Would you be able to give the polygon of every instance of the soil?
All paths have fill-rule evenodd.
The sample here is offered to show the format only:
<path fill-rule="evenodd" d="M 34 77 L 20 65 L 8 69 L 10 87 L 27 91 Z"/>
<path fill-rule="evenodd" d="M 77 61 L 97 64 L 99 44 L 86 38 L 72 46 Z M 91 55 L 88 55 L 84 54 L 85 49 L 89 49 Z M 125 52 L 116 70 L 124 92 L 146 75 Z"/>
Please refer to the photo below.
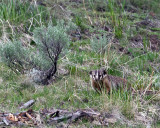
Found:
<path fill-rule="evenodd" d="M 149 38 L 150 43 L 151 47 L 152 50 L 155 51 L 159 51 L 160 49 L 160 40 L 157 35 L 150 35 Z"/>

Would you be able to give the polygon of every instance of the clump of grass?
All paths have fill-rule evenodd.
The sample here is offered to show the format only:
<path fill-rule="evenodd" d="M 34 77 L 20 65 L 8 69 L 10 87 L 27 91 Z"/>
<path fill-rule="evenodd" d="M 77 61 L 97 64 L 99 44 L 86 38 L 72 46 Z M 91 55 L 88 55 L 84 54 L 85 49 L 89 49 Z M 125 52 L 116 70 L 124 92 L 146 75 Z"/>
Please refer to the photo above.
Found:
<path fill-rule="evenodd" d="M 134 6 L 142 10 L 147 10 L 145 11 L 149 10 L 154 12 L 157 13 L 159 12 L 159 8 L 158 8 L 160 4 L 159 5 L 159 0 L 149 1 L 151 0 L 140 0 L 142 1 L 136 0 L 128 0 L 127 3 L 129 3 Z"/>
<path fill-rule="evenodd" d="M 23 47 L 21 42 L 19 41 L 13 41 L 15 42 L 10 42 L 3 44 L 0 45 L 1 50 L 0 51 L 0 55 L 3 57 L 1 58 L 4 63 L 8 66 L 16 73 L 18 74 L 19 72 L 22 73 L 23 73 L 26 67 L 28 67 L 27 65 L 31 64 L 27 62 L 29 62 L 29 55 L 28 57 L 29 50 Z"/>
<path fill-rule="evenodd" d="M 101 37 L 103 36 L 97 36 L 99 37 L 95 36 L 93 38 L 92 36 L 91 43 L 91 47 L 94 52 L 99 53 L 103 53 L 101 54 L 105 53 L 106 49 L 107 49 L 107 45 L 110 43 L 110 39 L 105 36 Z"/>
<path fill-rule="evenodd" d="M 35 24 L 37 20 L 37 25 L 39 21 L 40 25 L 41 23 L 42 23 L 46 23 L 42 21 L 46 21 L 44 20 L 49 19 L 49 15 L 47 9 L 42 6 L 38 6 L 31 4 L 28 2 L 24 2 L 17 0 L 2 0 L 2 2 L 0 2 L 0 14 L 1 14 L 0 16 L 1 20 L 8 21 L 12 24 L 14 24 L 18 25 L 20 22 L 21 24 L 29 21 L 27 20 L 31 20 L 32 17 L 34 21 L 31 21 Z M 40 20 L 41 22 L 40 24 Z"/>
<path fill-rule="evenodd" d="M 76 16 L 75 17 L 73 20 L 73 21 L 80 29 L 83 34 L 87 28 L 84 23 L 84 19 L 80 18 L 82 17 Z"/>
<path fill-rule="evenodd" d="M 15 0 L 2 0 L 0 3 L 0 17 L 1 21 L 0 26 L 2 28 L 0 32 L 0 36 L 8 35 L 7 36 L 6 38 L 11 39 L 14 37 L 19 38 L 19 35 L 25 32 L 30 34 L 34 29 L 36 27 L 43 26 L 41 25 L 46 25 L 50 22 L 49 21 L 55 22 L 55 20 L 52 13 L 51 15 L 49 11 L 47 8 L 46 8 L 42 6 L 39 6 L 32 4 L 28 1 L 24 2 L 25 1 Z"/>
<path fill-rule="evenodd" d="M 89 6 L 92 10 L 94 10 L 98 11 L 103 12 L 107 10 L 107 6 L 108 2 L 104 0 L 88 0 Z M 96 4 L 95 5 L 95 3 L 96 3 Z"/>
<path fill-rule="evenodd" d="M 114 29 L 114 33 L 116 38 L 122 38 L 123 34 L 123 26 L 125 25 L 124 22 L 125 18 L 123 13 L 123 15 L 121 15 L 124 10 L 124 8 L 125 2 L 122 3 L 120 8 L 119 6 L 118 8 L 118 4 L 116 7 L 116 2 L 115 2 L 111 0 L 109 0 L 108 3 L 109 10 L 110 12 L 111 22 Z"/>

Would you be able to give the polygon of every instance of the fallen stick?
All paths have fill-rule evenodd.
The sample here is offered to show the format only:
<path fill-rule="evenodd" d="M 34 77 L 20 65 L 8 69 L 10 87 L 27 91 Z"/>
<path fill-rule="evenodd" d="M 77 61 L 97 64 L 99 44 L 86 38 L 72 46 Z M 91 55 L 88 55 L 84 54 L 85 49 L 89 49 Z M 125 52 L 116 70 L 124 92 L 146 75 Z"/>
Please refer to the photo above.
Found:
<path fill-rule="evenodd" d="M 0 113 L 0 117 L 5 117 L 9 115 L 9 113 Z"/>
<path fill-rule="evenodd" d="M 8 127 L 9 123 L 9 122 L 4 116 L 3 121 Z"/>
<path fill-rule="evenodd" d="M 6 124 L 4 122 L 0 122 L 0 125 Z"/>
<path fill-rule="evenodd" d="M 55 117 L 49 121 L 49 124 L 62 122 L 62 121 L 70 119 L 72 116 L 72 114 L 67 115 L 58 117 Z"/>
<path fill-rule="evenodd" d="M 75 114 L 74 112 L 70 121 L 71 122 L 77 121 L 79 119 L 83 117 L 87 117 L 91 119 L 92 120 L 94 120 L 92 116 L 90 116 L 87 112 L 81 111 L 77 111 Z"/>
<path fill-rule="evenodd" d="M 55 117 L 49 121 L 49 124 L 62 122 L 62 121 L 66 120 L 70 123 L 76 121 L 81 118 L 83 117 L 87 117 L 91 119 L 91 120 L 95 120 L 94 119 L 90 114 L 92 113 L 87 114 L 89 113 L 82 111 L 78 111 L 74 113 L 70 113 L 66 115 L 63 115 L 59 117 Z"/>
<path fill-rule="evenodd" d="M 20 109 L 25 109 L 31 106 L 35 103 L 35 100 L 31 100 L 27 102 L 20 107 Z"/>

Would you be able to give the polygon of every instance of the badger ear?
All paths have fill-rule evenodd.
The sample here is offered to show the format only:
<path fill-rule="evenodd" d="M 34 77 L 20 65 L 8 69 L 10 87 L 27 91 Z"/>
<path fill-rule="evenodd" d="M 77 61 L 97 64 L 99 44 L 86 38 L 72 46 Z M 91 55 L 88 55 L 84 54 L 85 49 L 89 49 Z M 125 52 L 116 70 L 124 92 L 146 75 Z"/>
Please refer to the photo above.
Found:
<path fill-rule="evenodd" d="M 92 72 L 92 71 L 90 71 L 89 73 L 91 76 Z"/>
<path fill-rule="evenodd" d="M 104 68 L 103 73 L 104 75 L 107 74 L 106 70 Z"/>

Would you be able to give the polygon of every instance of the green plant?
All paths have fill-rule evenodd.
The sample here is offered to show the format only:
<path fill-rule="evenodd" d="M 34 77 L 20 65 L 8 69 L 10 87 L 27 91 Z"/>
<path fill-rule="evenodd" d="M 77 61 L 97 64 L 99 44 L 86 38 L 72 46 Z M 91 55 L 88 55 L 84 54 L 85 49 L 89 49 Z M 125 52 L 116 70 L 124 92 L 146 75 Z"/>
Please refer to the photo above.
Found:
<path fill-rule="evenodd" d="M 143 41 L 144 51 L 147 51 L 149 44 L 149 42 L 145 36 L 143 39 Z"/>
<path fill-rule="evenodd" d="M 108 44 L 110 40 L 108 40 L 110 39 L 104 36 L 102 36 L 104 37 L 100 36 L 99 37 L 93 36 L 90 43 L 91 44 L 91 48 L 92 48 L 94 52 L 103 53 L 105 52 Z"/>
<path fill-rule="evenodd" d="M 22 46 L 22 43 L 18 41 L 13 42 L 9 42 L 1 45 L 1 47 L 0 52 L 3 57 L 2 56 L 2 61 L 6 63 L 10 68 L 16 72 L 18 72 L 23 73 L 24 71 L 30 69 L 27 67 L 35 68 L 39 70 L 40 71 L 34 70 L 34 73 L 36 73 L 36 77 L 39 73 L 39 81 L 44 84 L 48 84 L 48 80 L 50 80 L 56 72 L 57 70 L 57 62 L 60 56 L 60 54 L 66 52 L 69 45 L 69 38 L 68 34 L 72 29 L 74 25 L 71 22 L 67 25 L 64 24 L 64 21 L 59 21 L 55 27 L 51 24 L 48 25 L 48 27 L 43 26 L 35 29 L 33 33 L 34 35 L 34 39 L 36 43 L 38 53 L 36 50 L 30 50 L 29 48 Z M 31 52 L 30 54 L 28 53 Z"/>
<path fill-rule="evenodd" d="M 83 33 L 86 29 L 86 27 L 84 23 L 84 19 L 80 18 L 82 17 L 76 16 L 73 21 L 74 21 L 74 22 L 81 30 Z"/>
<path fill-rule="evenodd" d="M 37 27 L 48 24 L 50 20 L 55 23 L 55 19 L 48 9 L 43 6 L 37 6 L 32 3 L 32 5 L 29 1 L 15 0 L 3 0 L 1 1 L 0 2 L 0 20 L 1 18 L 0 27 L 1 27 L 0 34 L 2 37 L 5 35 L 10 39 L 19 37 L 19 35 L 20 35 L 25 32 L 25 33 L 29 33 L 33 32 L 34 28 Z"/>
<path fill-rule="evenodd" d="M 120 5 L 122 6 L 118 6 L 117 3 L 117 2 L 110 0 L 108 1 L 108 5 L 110 13 L 110 14 L 112 25 L 114 29 L 114 33 L 116 38 L 122 38 L 123 34 L 123 27 L 121 26 L 124 26 L 125 17 L 122 15 L 121 14 L 124 10 L 125 1 Z"/>
<path fill-rule="evenodd" d="M 104 0 L 88 0 L 88 2 L 91 9 L 92 7 L 92 10 L 102 11 L 102 12 L 106 10 L 107 10 L 107 5 L 108 1 Z"/>
<path fill-rule="evenodd" d="M 22 43 L 19 41 L 12 41 L 14 42 L 10 42 L 2 44 L 1 43 L 0 49 L 0 53 L 2 61 L 14 71 L 14 72 L 18 73 L 20 73 L 18 72 L 23 73 L 25 69 L 26 68 L 29 66 L 30 62 L 29 58 L 31 58 L 27 55 L 29 55 L 29 50 L 22 46 Z"/>
<path fill-rule="evenodd" d="M 159 5 L 159 0 L 153 0 L 155 1 L 149 0 L 139 0 L 141 1 L 137 0 L 131 0 L 127 1 L 127 3 L 130 2 L 128 3 L 140 9 L 145 10 L 149 10 L 154 12 L 157 13 L 159 12 L 159 8 L 158 8 L 160 4 Z"/>
<path fill-rule="evenodd" d="M 36 23 L 35 21 L 40 22 L 40 21 L 44 23 L 43 21 L 46 21 L 46 19 L 49 19 L 49 14 L 47 9 L 42 6 L 36 6 L 32 4 L 28 3 L 30 2 L 25 2 L 18 0 L 2 0 L 0 3 L 0 16 L 1 20 L 5 21 L 9 21 L 12 24 L 16 24 L 28 22 L 27 20 L 30 20 L 30 18 L 33 18 L 34 25 L 40 23 Z"/>

